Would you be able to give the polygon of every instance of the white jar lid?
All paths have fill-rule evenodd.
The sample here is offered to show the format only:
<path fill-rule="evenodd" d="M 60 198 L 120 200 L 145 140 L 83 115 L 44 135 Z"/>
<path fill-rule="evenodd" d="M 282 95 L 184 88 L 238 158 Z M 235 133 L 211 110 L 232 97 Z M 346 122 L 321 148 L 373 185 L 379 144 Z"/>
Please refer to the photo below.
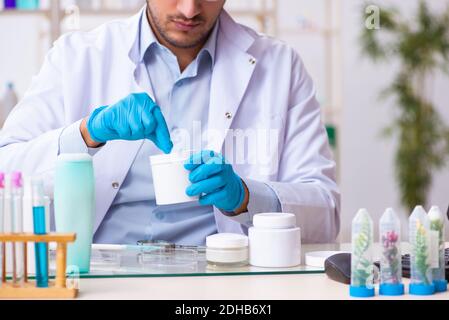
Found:
<path fill-rule="evenodd" d="M 248 246 L 249 241 L 247 236 L 239 234 L 225 233 L 219 233 L 221 234 L 216 234 L 206 237 L 206 246 L 209 248 L 227 249 L 236 248 L 243 248 Z"/>
<path fill-rule="evenodd" d="M 61 162 L 91 162 L 93 157 L 86 153 L 65 153 L 58 156 L 57 160 Z"/>
<path fill-rule="evenodd" d="M 253 223 L 254 227 L 258 228 L 271 229 L 288 229 L 296 227 L 296 217 L 294 214 L 286 213 L 263 213 L 255 215 L 253 219 Z"/>
<path fill-rule="evenodd" d="M 318 251 L 316 252 L 310 252 L 306 253 L 305 258 L 306 262 L 305 262 L 307 266 L 322 268 L 325 268 L 325 260 L 334 255 L 342 253 L 348 253 L 344 251 Z"/>
<path fill-rule="evenodd" d="M 180 152 L 173 152 L 169 154 L 163 154 L 151 156 L 150 159 L 152 165 L 156 165 L 163 164 L 172 163 L 183 162 L 187 160 L 190 156 L 192 153 L 192 151 L 182 151 Z"/>

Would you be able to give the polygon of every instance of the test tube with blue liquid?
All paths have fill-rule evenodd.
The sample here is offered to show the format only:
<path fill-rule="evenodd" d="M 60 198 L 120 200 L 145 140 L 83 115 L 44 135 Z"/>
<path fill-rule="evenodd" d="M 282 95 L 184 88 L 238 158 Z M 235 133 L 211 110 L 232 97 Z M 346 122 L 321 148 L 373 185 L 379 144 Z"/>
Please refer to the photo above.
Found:
<path fill-rule="evenodd" d="M 432 273 L 433 283 L 435 287 L 436 292 L 443 292 L 447 291 L 447 281 L 445 277 L 445 235 L 444 228 L 445 228 L 443 215 L 439 207 L 435 206 L 429 210 L 428 216 L 430 221 L 430 229 L 433 231 L 438 233 L 438 268 L 432 269 Z"/>
<path fill-rule="evenodd" d="M 352 221 L 352 242 L 351 265 L 351 276 L 350 295 L 353 297 L 372 297 L 375 295 L 374 282 L 374 275 L 373 254 L 372 250 L 373 242 L 373 222 L 370 215 L 366 209 L 360 209 Z"/>
<path fill-rule="evenodd" d="M 33 217 L 34 233 L 37 235 L 46 235 L 45 207 L 45 194 L 44 189 L 43 180 L 39 178 L 35 178 L 32 182 L 33 206 Z M 48 288 L 48 247 L 47 243 L 35 243 L 36 269 L 36 279 L 37 287 L 42 288 Z"/>
<path fill-rule="evenodd" d="M 402 261 L 400 244 L 401 234 L 401 228 L 400 221 L 394 210 L 392 208 L 388 208 L 382 216 L 379 223 L 380 239 L 382 253 L 380 263 L 380 295 L 391 296 L 398 296 L 404 294 L 404 286 L 402 282 Z"/>

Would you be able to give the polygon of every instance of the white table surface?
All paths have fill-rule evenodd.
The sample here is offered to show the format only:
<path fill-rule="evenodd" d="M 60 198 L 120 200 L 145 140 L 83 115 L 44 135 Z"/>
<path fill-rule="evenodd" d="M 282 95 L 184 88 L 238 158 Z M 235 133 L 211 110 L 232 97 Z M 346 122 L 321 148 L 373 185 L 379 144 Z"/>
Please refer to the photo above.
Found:
<path fill-rule="evenodd" d="M 236 276 L 183 277 L 119 278 L 87 279 L 81 279 L 79 285 L 80 290 L 79 299 L 140 299 L 163 300 L 242 300 L 275 300 L 330 299 L 352 299 L 349 295 L 349 286 L 331 280 L 324 274 L 296 274 L 292 275 L 258 275 Z M 435 299 L 449 300 L 449 293 L 442 293 L 426 297 L 408 295 L 408 279 L 403 279 L 406 286 L 406 295 L 398 297 L 386 297 L 378 295 L 378 287 L 376 287 L 376 296 L 369 299 L 407 299 L 412 300 Z M 334 245 L 320 246 L 308 246 L 307 251 L 313 251 L 313 249 L 326 250 L 336 250 Z M 348 245 L 342 245 L 338 249 L 343 250 L 348 249 Z"/>
<path fill-rule="evenodd" d="M 331 280 L 324 274 L 302 274 L 300 275 L 281 275 L 206 277 L 151 278 L 81 279 L 79 299 L 139 299 L 162 300 L 287 300 L 318 299 L 324 300 L 333 299 L 342 300 L 350 299 L 348 286 Z M 449 292 L 426 297 L 406 295 L 392 298 L 376 295 L 375 299 L 408 299 L 412 300 L 435 299 L 449 300 Z M 404 280 L 404 284 L 408 284 L 408 280 Z M 409 290 L 406 285 L 406 293 Z"/>

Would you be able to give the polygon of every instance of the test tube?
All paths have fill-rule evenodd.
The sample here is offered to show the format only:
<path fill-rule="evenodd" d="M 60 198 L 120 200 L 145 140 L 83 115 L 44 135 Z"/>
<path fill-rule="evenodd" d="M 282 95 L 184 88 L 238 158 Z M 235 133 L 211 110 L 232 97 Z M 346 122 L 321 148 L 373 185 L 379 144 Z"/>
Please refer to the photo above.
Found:
<path fill-rule="evenodd" d="M 410 263 L 411 275 L 411 282 L 409 288 L 410 295 L 430 295 L 435 293 L 435 287 L 432 280 L 432 271 L 430 267 L 430 247 L 431 243 L 430 234 L 430 221 L 423 207 L 417 205 L 409 219 L 409 240 L 411 247 Z"/>
<path fill-rule="evenodd" d="M 22 174 L 19 172 L 14 172 L 11 177 L 12 191 L 12 228 L 13 228 L 12 232 L 17 233 L 23 233 L 23 191 Z M 13 256 L 14 260 L 13 262 L 14 266 L 13 283 L 16 285 L 22 285 L 24 278 L 24 248 L 23 244 L 19 243 L 13 243 Z"/>
<path fill-rule="evenodd" d="M 0 233 L 4 233 L 4 186 L 5 174 L 1 172 L 0 173 Z M 0 286 L 1 288 L 3 281 L 6 279 L 3 279 L 4 272 L 3 257 L 5 253 L 5 247 L 4 243 L 0 243 Z"/>
<path fill-rule="evenodd" d="M 32 180 L 33 208 L 33 217 L 34 233 L 38 235 L 42 235 L 46 234 L 45 209 L 45 200 L 43 180 L 36 178 Z M 42 288 L 48 288 L 48 247 L 47 243 L 35 243 L 36 274 L 36 279 L 37 287 Z"/>
<path fill-rule="evenodd" d="M 428 215 L 430 222 L 430 229 L 438 233 L 438 268 L 433 268 L 432 271 L 433 284 L 435 285 L 435 292 L 443 292 L 447 291 L 447 281 L 445 277 L 445 245 L 444 220 L 443 215 L 441 211 L 438 206 L 433 206 L 429 211 Z"/>
<path fill-rule="evenodd" d="M 351 266 L 351 278 L 350 295 L 353 297 L 371 297 L 375 295 L 374 282 L 374 269 L 372 253 L 373 237 L 373 222 L 367 210 L 365 209 L 360 209 L 357 213 L 352 222 L 352 243 Z"/>
<path fill-rule="evenodd" d="M 14 227 L 14 215 L 13 208 L 12 183 L 11 174 L 5 174 L 4 183 L 4 196 L 3 207 L 4 221 L 3 221 L 5 233 L 13 233 Z M 4 244 L 5 251 L 4 253 L 7 259 L 8 260 L 4 266 L 4 273 L 11 273 L 13 281 L 15 281 L 16 277 L 15 252 L 15 243 L 12 242 L 8 243 L 8 242 Z"/>
<path fill-rule="evenodd" d="M 393 296 L 404 295 L 404 286 L 402 282 L 402 261 L 400 244 L 401 240 L 401 230 L 400 221 L 395 212 L 392 208 L 388 208 L 382 216 L 379 223 L 380 241 L 382 252 L 380 263 L 380 295 Z"/>

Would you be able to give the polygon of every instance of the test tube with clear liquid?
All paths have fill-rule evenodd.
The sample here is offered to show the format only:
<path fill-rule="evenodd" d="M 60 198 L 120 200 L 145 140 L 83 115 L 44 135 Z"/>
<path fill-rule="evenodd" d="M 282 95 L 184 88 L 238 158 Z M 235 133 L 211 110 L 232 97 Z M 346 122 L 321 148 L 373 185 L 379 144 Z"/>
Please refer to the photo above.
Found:
<path fill-rule="evenodd" d="M 4 186 L 5 174 L 1 172 L 0 173 L 0 233 L 4 233 L 4 190 L 5 184 Z M 4 243 L 0 243 L 0 287 L 2 286 L 3 282 L 6 279 L 3 279 L 4 272 L 3 267 L 4 269 L 3 260 L 3 256 L 5 253 L 5 245 Z"/>

